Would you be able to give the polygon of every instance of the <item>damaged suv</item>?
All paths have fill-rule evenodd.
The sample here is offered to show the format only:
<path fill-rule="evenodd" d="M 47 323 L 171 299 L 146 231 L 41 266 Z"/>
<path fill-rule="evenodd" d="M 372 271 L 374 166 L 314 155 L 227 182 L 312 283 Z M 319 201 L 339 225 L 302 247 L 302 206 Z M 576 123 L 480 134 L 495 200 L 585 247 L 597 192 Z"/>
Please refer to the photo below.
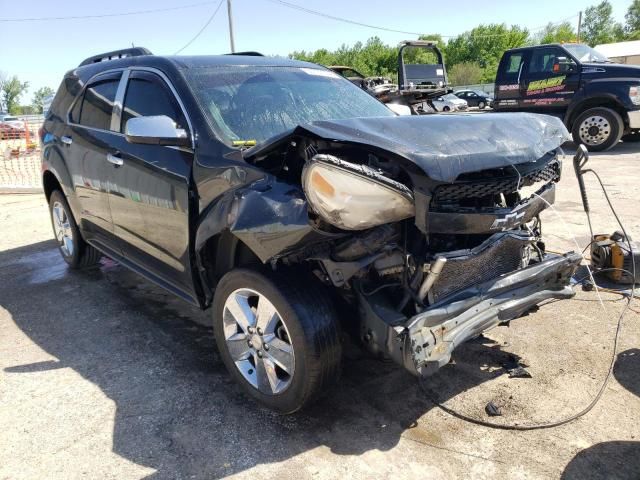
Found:
<path fill-rule="evenodd" d="M 554 201 L 555 184 L 560 178 L 559 148 L 568 132 L 556 118 L 521 113 L 474 115 L 400 117 L 355 85 L 325 68 L 312 64 L 251 54 L 191 57 L 159 57 L 139 47 L 90 57 L 65 75 L 43 126 L 43 183 L 60 252 L 71 268 L 88 266 L 105 254 L 200 308 L 211 307 L 214 332 L 220 354 L 231 375 L 257 400 L 284 414 L 299 410 L 340 376 L 342 332 L 350 333 L 373 353 L 392 359 L 416 376 L 427 376 L 446 363 L 457 346 L 485 330 L 524 315 L 545 299 L 572 297 L 569 280 L 581 258 L 578 254 L 555 255 L 544 252 L 539 213 Z"/>

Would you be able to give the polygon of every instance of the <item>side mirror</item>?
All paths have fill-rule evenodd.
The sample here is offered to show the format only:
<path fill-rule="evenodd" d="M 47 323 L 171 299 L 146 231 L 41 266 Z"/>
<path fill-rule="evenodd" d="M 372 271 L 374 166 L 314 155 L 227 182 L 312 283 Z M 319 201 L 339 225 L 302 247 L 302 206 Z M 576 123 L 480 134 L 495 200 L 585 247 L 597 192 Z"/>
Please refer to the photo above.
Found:
<path fill-rule="evenodd" d="M 566 57 L 557 57 L 555 62 L 553 68 L 554 73 L 571 73 L 576 70 L 576 66 L 575 62 L 571 59 Z"/>
<path fill-rule="evenodd" d="M 160 145 L 171 146 L 191 146 L 191 141 L 184 129 L 177 128 L 175 122 L 167 116 L 161 115 L 157 116 L 135 117 L 128 120 L 125 126 L 125 137 L 129 143 L 138 144 Z"/>

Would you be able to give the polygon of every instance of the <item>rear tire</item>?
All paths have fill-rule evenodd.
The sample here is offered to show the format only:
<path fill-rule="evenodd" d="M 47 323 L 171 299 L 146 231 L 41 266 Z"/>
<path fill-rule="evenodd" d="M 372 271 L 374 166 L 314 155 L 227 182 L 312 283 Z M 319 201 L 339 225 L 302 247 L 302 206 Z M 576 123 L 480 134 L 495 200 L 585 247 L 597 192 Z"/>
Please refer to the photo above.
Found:
<path fill-rule="evenodd" d="M 572 127 L 572 135 L 575 144 L 584 144 L 589 150 L 595 152 L 608 150 L 617 144 L 621 138 L 624 130 L 624 124 L 621 116 L 615 111 L 611 109 L 603 107 L 595 107 L 587 110 L 580 114 L 574 121 Z"/>
<path fill-rule="evenodd" d="M 443 109 L 444 112 L 448 112 L 450 111 L 450 107 L 448 106 L 444 106 Z"/>
<path fill-rule="evenodd" d="M 314 278 L 290 272 L 285 276 L 245 269 L 235 269 L 224 275 L 216 287 L 213 304 L 213 327 L 217 346 L 227 370 L 246 392 L 265 406 L 282 414 L 289 414 L 299 410 L 313 401 L 339 378 L 341 358 L 340 330 L 333 304 L 321 285 Z M 271 326 L 266 325 L 264 318 L 270 318 Z"/>
<path fill-rule="evenodd" d="M 77 269 L 85 268 L 96 264 L 101 259 L 101 253 L 84 241 L 72 213 L 65 196 L 61 191 L 56 190 L 51 193 L 49 204 L 49 209 L 55 238 L 58 243 L 58 247 L 63 258 L 70 268 Z"/>

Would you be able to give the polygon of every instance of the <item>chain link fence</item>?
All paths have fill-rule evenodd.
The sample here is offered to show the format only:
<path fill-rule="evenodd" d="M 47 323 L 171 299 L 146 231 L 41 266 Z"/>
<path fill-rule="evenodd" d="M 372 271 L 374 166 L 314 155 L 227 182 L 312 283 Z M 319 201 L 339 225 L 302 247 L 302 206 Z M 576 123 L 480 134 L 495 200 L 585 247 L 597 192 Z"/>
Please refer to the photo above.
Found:
<path fill-rule="evenodd" d="M 43 116 L 23 116 L 16 120 L 8 120 L 0 122 L 0 193 L 10 193 L 37 192 L 42 190 L 40 153 L 41 147 L 39 132 L 43 122 Z"/>

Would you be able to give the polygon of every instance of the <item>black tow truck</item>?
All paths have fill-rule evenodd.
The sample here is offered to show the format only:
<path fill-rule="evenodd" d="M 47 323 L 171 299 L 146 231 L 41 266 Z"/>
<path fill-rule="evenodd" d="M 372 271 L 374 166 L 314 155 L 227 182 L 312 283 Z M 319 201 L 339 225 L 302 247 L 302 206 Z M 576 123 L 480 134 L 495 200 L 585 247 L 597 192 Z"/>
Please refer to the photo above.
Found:
<path fill-rule="evenodd" d="M 590 47 L 582 44 L 551 44 L 512 49 L 505 52 L 499 65 L 495 84 L 494 109 L 498 111 L 526 111 L 551 114 L 562 118 L 576 143 L 583 144 L 591 151 L 603 151 L 615 146 L 624 134 L 626 140 L 640 138 L 640 66 L 613 63 L 606 57 Z"/>

